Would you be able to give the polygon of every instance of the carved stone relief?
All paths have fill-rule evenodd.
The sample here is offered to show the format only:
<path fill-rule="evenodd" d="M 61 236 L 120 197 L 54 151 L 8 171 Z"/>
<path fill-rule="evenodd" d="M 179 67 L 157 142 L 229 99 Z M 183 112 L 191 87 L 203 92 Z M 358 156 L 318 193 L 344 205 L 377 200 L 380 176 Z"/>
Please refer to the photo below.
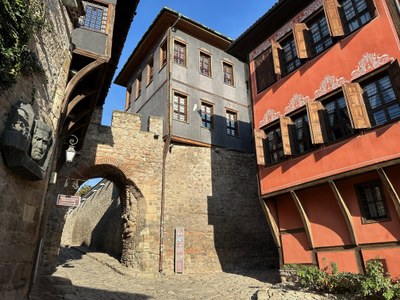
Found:
<path fill-rule="evenodd" d="M 52 130 L 50 126 L 36 118 L 31 105 L 19 102 L 13 109 L 7 121 L 2 137 L 2 148 L 6 165 L 15 172 L 30 180 L 39 180 L 43 179 L 48 166 L 49 154 L 52 148 Z"/>
<path fill-rule="evenodd" d="M 395 61 L 395 58 L 391 57 L 387 54 L 380 56 L 378 54 L 374 53 L 365 53 L 362 57 L 358 64 L 356 71 L 355 69 L 351 74 L 351 79 L 353 80 L 362 76 L 363 75 L 384 65 L 387 63 Z"/>
<path fill-rule="evenodd" d="M 288 106 L 286 106 L 284 111 L 286 115 L 287 114 L 303 106 L 308 102 L 310 101 L 310 97 L 309 96 L 305 96 L 301 94 L 294 94 L 290 101 L 289 102 Z"/>
<path fill-rule="evenodd" d="M 263 118 L 259 123 L 259 127 L 265 126 L 265 125 L 274 121 L 280 118 L 281 115 L 280 112 L 276 111 L 272 109 L 268 109 L 266 113 L 265 113 Z"/>
<path fill-rule="evenodd" d="M 343 77 L 338 78 L 332 75 L 326 75 L 322 81 L 320 87 L 317 91 L 316 90 L 313 97 L 318 98 L 340 87 L 345 83 L 350 82 Z"/>

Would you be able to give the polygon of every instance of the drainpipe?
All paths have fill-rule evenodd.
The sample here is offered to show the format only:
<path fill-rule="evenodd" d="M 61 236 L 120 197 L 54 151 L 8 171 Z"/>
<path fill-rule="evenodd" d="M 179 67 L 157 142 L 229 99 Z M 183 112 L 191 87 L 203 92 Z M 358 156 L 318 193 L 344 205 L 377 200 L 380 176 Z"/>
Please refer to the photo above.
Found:
<path fill-rule="evenodd" d="M 167 103 L 168 101 L 167 110 L 167 119 L 168 117 L 167 131 L 165 139 L 163 151 L 162 174 L 162 190 L 161 197 L 160 220 L 160 234 L 159 257 L 159 272 L 161 273 L 163 270 L 163 255 L 164 233 L 164 217 L 165 199 L 166 177 L 166 161 L 171 142 L 172 118 L 171 86 L 170 79 L 171 81 L 171 58 L 172 54 L 171 47 L 172 43 L 171 42 L 172 38 L 171 29 L 177 24 L 181 17 L 181 14 L 179 14 L 173 25 L 168 28 L 167 42 L 167 46 L 168 52 L 167 51 L 168 60 L 166 68 L 167 96 Z"/>

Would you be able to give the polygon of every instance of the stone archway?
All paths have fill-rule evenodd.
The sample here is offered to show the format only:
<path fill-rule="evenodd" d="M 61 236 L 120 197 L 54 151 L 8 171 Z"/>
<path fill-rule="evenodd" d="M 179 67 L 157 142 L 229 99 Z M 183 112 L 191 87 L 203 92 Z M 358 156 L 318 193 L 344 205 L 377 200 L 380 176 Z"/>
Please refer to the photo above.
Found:
<path fill-rule="evenodd" d="M 97 123 L 90 124 L 87 134 L 85 144 L 72 164 L 65 164 L 59 172 L 56 184 L 50 188 L 47 197 L 47 223 L 43 234 L 44 242 L 41 267 L 45 270 L 53 270 L 56 265 L 62 233 L 68 208 L 56 205 L 55 200 L 58 194 L 74 194 L 79 185 L 67 184 L 73 182 L 83 182 L 90 178 L 99 177 L 105 178 L 115 183 L 120 191 L 122 208 L 123 228 L 123 240 L 121 262 L 129 267 L 133 267 L 146 272 L 155 272 L 158 267 L 159 231 L 159 218 L 160 207 L 163 140 L 158 138 L 162 133 L 162 118 L 151 117 L 149 123 L 149 132 L 140 131 L 140 115 L 116 111 L 113 115 L 113 121 L 111 127 L 101 125 Z M 93 120 L 100 120 L 95 116 Z"/>

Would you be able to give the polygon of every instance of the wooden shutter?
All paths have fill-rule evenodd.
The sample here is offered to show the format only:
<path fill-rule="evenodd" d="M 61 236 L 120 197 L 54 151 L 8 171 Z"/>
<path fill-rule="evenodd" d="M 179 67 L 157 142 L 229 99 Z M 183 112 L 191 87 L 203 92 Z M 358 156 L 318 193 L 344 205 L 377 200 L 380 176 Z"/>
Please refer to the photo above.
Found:
<path fill-rule="evenodd" d="M 311 135 L 311 139 L 313 144 L 322 144 L 326 142 L 327 141 L 326 136 L 327 136 L 325 131 L 324 120 L 321 113 L 324 108 L 323 107 L 320 101 L 314 101 L 312 102 L 308 102 L 306 105 L 309 122 L 310 131 Z"/>
<path fill-rule="evenodd" d="M 305 23 L 297 23 L 293 25 L 293 32 L 296 48 L 298 58 L 302 59 L 307 58 L 311 56 L 308 49 L 309 48 L 307 44 L 309 39 L 308 36 L 308 28 Z"/>
<path fill-rule="evenodd" d="M 398 61 L 396 59 L 389 67 L 388 71 L 393 87 L 394 92 L 395 90 L 397 100 L 400 101 L 400 69 Z"/>
<path fill-rule="evenodd" d="M 323 6 L 329 30 L 331 36 L 335 37 L 336 36 L 343 36 L 344 34 L 344 28 L 341 19 L 339 11 L 339 7 L 340 7 L 337 0 L 324 0 Z"/>
<path fill-rule="evenodd" d="M 367 6 L 371 16 L 371 19 L 375 17 L 376 15 L 376 8 L 373 0 L 365 0 Z"/>
<path fill-rule="evenodd" d="M 254 60 L 256 77 L 257 89 L 258 93 L 262 91 L 266 88 L 274 83 L 277 79 L 276 75 L 274 71 L 274 66 L 272 53 L 272 49 L 269 48 L 261 54 Z"/>
<path fill-rule="evenodd" d="M 371 126 L 364 100 L 362 94 L 362 89 L 358 83 L 345 83 L 342 87 L 348 110 L 350 118 L 353 128 L 357 129 L 370 128 Z"/>
<path fill-rule="evenodd" d="M 281 45 L 278 43 L 274 41 L 271 41 L 271 45 L 272 51 L 274 68 L 275 74 L 281 74 L 280 58 L 280 54 L 279 54 L 282 49 Z"/>
<path fill-rule="evenodd" d="M 290 117 L 280 117 L 280 123 L 282 139 L 284 155 L 292 155 L 292 151 L 290 135 L 290 125 L 294 124 L 293 123 Z"/>
<path fill-rule="evenodd" d="M 260 165 L 265 165 L 265 157 L 264 152 L 263 139 L 267 138 L 266 137 L 266 135 L 264 131 L 259 129 L 254 129 L 254 133 L 256 150 L 257 164 Z"/>

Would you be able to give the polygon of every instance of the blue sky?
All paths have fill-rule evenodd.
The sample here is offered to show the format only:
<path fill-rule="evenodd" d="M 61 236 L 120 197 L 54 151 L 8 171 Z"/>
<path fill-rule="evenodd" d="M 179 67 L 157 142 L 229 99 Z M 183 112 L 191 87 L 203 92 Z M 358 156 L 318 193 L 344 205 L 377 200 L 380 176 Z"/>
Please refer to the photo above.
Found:
<path fill-rule="evenodd" d="M 136 45 L 160 11 L 163 6 L 170 8 L 231 38 L 235 39 L 243 33 L 247 29 L 273 5 L 277 1 L 273 0 L 249 0 L 245 1 L 239 0 L 140 0 L 136 15 L 133 21 L 126 41 L 122 53 L 115 76 L 117 75 L 136 46 Z M 102 124 L 106 125 L 110 125 L 113 110 L 123 110 L 125 101 L 125 88 L 112 84 L 109 91 L 103 110 L 103 115 Z"/>

